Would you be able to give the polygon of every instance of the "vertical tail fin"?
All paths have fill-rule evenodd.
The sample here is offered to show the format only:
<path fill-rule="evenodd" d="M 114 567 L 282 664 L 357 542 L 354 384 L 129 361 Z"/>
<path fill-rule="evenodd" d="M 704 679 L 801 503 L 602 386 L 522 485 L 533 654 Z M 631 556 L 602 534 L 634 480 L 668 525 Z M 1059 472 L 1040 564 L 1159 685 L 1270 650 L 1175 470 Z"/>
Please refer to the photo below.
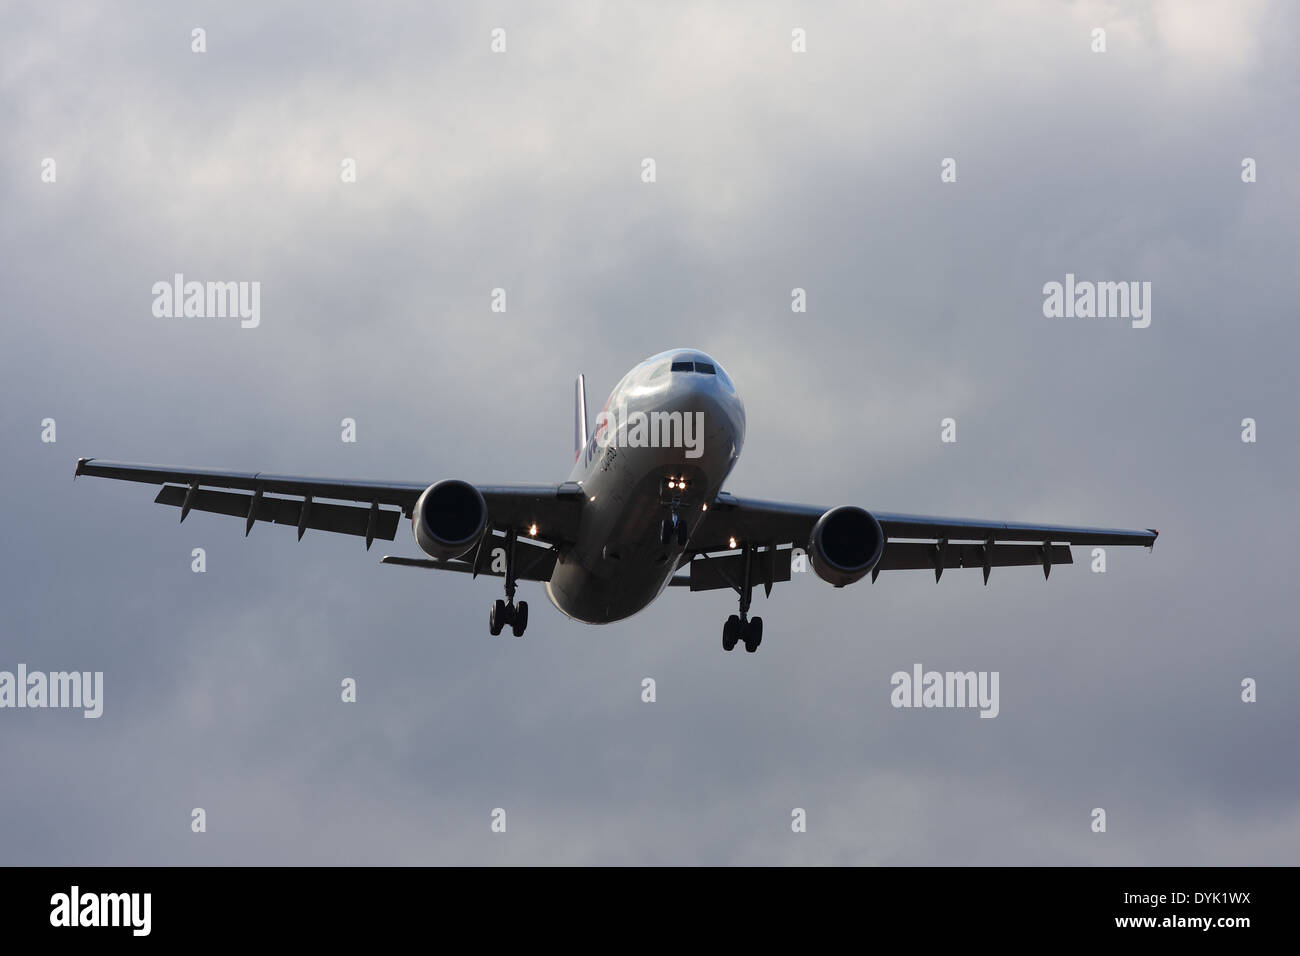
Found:
<path fill-rule="evenodd" d="M 575 385 L 575 415 L 574 426 L 575 462 L 582 451 L 588 439 L 587 411 L 585 393 L 585 380 L 583 375 L 579 373 Z"/>

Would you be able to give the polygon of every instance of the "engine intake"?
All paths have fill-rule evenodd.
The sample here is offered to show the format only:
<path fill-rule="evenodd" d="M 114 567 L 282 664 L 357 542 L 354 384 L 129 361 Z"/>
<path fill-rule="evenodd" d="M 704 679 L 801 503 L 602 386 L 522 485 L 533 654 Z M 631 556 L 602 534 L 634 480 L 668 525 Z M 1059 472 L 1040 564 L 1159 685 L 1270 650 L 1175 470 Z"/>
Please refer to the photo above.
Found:
<path fill-rule="evenodd" d="M 412 524 L 417 543 L 423 552 L 438 560 L 448 560 L 465 555 L 474 547 L 482 534 L 487 520 L 487 508 L 482 496 L 474 486 L 464 481 L 448 479 L 433 484 L 421 494 L 412 512 Z"/>
<path fill-rule="evenodd" d="M 881 558 L 886 538 L 877 519 L 864 509 L 853 506 L 841 506 L 827 511 L 814 525 L 807 550 L 814 570 L 820 578 L 836 587 L 841 587 L 858 581 L 873 569 Z"/>

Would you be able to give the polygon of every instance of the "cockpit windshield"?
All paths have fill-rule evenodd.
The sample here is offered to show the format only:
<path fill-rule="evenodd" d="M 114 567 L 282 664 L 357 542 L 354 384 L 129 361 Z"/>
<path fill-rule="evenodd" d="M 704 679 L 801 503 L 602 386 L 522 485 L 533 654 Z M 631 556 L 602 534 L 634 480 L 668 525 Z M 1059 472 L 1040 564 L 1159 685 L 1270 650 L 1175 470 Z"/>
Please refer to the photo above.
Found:
<path fill-rule="evenodd" d="M 735 386 L 723 368 L 703 353 L 694 353 L 679 351 L 673 351 L 658 354 L 642 364 L 651 368 L 648 374 L 643 373 L 645 381 L 657 381 L 666 375 L 693 374 L 714 376 L 727 391 L 735 393 Z"/>

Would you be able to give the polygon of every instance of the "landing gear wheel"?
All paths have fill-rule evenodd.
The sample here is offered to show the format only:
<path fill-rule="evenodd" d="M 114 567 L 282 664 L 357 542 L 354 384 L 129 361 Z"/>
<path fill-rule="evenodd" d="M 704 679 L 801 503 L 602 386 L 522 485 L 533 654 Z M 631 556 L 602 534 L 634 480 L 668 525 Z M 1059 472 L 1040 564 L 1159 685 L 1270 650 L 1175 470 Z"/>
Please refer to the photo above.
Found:
<path fill-rule="evenodd" d="M 491 636 L 499 636 L 502 630 L 509 620 L 509 609 L 505 601 L 498 599 L 491 606 L 489 621 L 489 628 Z"/>
<path fill-rule="evenodd" d="M 671 542 L 674 532 L 674 527 L 671 515 L 670 517 L 665 518 L 661 526 L 661 540 L 662 544 L 667 545 Z"/>
<path fill-rule="evenodd" d="M 505 600 L 498 600 L 493 603 L 490 614 L 490 633 L 494 636 L 498 636 L 506 625 L 510 625 L 515 636 L 519 637 L 523 635 L 527 624 L 527 604 L 521 600 L 517 606 L 514 599 L 516 594 L 515 547 L 517 533 L 514 528 L 509 528 L 506 534 Z"/>
<path fill-rule="evenodd" d="M 729 652 L 733 650 L 738 640 L 741 628 L 739 619 L 737 615 L 730 615 L 724 625 L 723 634 L 723 650 Z"/>
<path fill-rule="evenodd" d="M 750 620 L 746 626 L 744 638 L 745 648 L 748 653 L 755 653 L 762 642 L 763 624 L 761 617 L 755 617 Z"/>
<path fill-rule="evenodd" d="M 689 535 L 689 529 L 687 523 L 683 520 L 678 520 L 676 528 L 676 532 L 677 542 L 679 546 L 684 548 L 687 543 Z"/>

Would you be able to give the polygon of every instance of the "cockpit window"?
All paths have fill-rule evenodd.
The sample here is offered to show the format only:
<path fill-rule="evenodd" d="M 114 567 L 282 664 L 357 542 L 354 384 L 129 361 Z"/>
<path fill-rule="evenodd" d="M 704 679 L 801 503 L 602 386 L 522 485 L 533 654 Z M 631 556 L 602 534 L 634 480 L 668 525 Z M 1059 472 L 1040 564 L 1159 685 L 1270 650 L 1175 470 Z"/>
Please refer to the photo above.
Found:
<path fill-rule="evenodd" d="M 714 364 L 700 361 L 679 360 L 671 363 L 671 370 L 674 372 L 692 372 L 703 374 L 716 374 Z"/>
<path fill-rule="evenodd" d="M 647 381 L 653 381 L 666 375 L 669 371 L 669 364 L 665 362 L 657 365 L 651 373 L 647 377 Z"/>

